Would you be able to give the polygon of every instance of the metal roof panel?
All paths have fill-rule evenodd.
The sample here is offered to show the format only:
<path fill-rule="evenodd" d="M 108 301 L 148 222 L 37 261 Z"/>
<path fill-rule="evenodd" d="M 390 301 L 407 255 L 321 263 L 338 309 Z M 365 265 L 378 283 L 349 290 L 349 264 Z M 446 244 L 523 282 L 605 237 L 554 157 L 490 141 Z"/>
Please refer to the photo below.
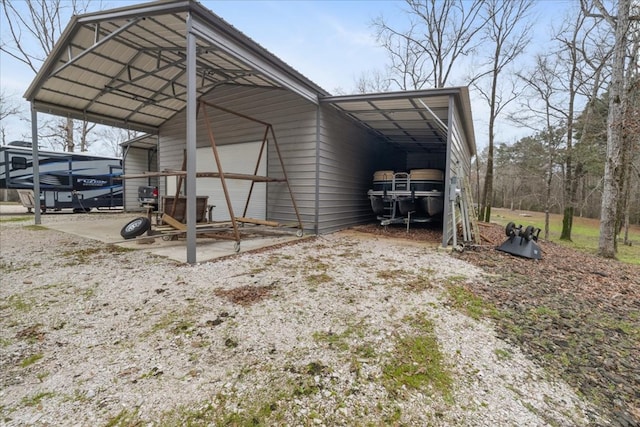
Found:
<path fill-rule="evenodd" d="M 446 144 L 450 99 L 453 97 L 463 128 L 456 131 L 462 133 L 471 156 L 476 154 L 475 141 L 470 103 L 468 93 L 468 88 L 464 87 L 451 88 L 352 95 L 321 98 L 321 102 L 331 104 L 380 136 L 389 142 L 407 149 L 425 149 L 425 143 Z"/>
<path fill-rule="evenodd" d="M 315 102 L 319 94 L 326 95 L 325 91 L 194 0 L 166 0 L 76 16 L 74 16 L 24 96 L 38 108 L 46 108 L 46 112 L 77 117 L 98 117 L 100 121 L 116 122 L 124 118 L 136 118 L 145 130 L 150 126 L 158 127 L 186 105 L 186 19 L 189 12 L 196 16 L 201 29 L 210 29 L 205 36 L 197 36 L 197 52 L 198 96 L 222 84 L 286 88 L 302 95 Z M 233 42 L 234 50 L 222 49 L 229 42 Z M 255 67 L 255 57 L 264 66 L 259 69 Z M 209 37 L 220 37 L 215 45 Z M 148 106 L 152 103 L 158 103 L 155 108 Z"/>

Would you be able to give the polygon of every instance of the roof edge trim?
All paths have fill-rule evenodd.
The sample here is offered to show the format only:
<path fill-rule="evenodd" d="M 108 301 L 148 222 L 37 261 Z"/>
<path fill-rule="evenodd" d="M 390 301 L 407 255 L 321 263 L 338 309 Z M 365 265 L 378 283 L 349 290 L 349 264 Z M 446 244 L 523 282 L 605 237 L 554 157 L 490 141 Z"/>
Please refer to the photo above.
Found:
<path fill-rule="evenodd" d="M 122 119 L 103 115 L 86 114 L 82 114 L 77 110 L 58 105 L 35 101 L 31 101 L 32 108 L 41 113 L 50 114 L 80 120 L 86 120 L 93 123 L 144 132 L 151 134 L 159 134 L 159 129 L 155 127 L 135 122 L 128 122 L 124 123 Z"/>

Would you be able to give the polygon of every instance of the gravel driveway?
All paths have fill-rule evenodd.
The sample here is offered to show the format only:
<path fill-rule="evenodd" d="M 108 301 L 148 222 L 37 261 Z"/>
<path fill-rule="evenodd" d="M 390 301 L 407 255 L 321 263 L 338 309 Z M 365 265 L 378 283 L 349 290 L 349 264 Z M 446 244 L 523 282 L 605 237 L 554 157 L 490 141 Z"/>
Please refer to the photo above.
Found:
<path fill-rule="evenodd" d="M 481 269 L 425 244 L 348 231 L 193 266 L 182 265 L 138 250 L 128 250 L 41 227 L 4 216 L 0 218 L 0 411 L 4 425 L 330 425 L 537 426 L 575 426 L 605 424 L 599 417 L 599 410 L 582 401 L 564 382 L 547 374 L 514 346 L 498 338 L 492 322 L 472 319 L 453 308 L 452 295 L 466 284 L 489 282 Z M 79 227 L 100 213 L 73 216 Z"/>

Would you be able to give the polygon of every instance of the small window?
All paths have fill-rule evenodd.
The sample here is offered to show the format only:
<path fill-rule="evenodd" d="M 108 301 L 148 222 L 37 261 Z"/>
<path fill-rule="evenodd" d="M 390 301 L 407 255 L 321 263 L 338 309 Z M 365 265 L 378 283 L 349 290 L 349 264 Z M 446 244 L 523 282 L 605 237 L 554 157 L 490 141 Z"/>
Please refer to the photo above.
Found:
<path fill-rule="evenodd" d="M 11 162 L 12 170 L 28 169 L 27 168 L 27 159 L 24 157 L 12 157 Z"/>

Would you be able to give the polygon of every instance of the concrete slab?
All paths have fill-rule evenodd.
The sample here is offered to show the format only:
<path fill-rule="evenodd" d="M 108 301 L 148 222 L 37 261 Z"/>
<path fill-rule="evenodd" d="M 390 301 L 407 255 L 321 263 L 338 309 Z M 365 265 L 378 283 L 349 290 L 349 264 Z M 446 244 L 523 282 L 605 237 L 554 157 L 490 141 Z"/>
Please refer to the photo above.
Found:
<path fill-rule="evenodd" d="M 10 203 L 12 204 L 0 204 L 0 215 L 29 215 L 28 209 L 20 204 L 16 204 Z"/>
<path fill-rule="evenodd" d="M 187 253 L 186 246 L 186 238 L 176 236 L 174 240 L 167 239 L 172 236 L 155 235 L 150 237 L 144 235 L 135 239 L 123 240 L 120 234 L 121 229 L 131 220 L 140 216 L 140 213 L 98 214 L 93 213 L 89 214 L 69 215 L 61 221 L 48 221 L 45 215 L 42 225 L 63 232 L 131 249 L 141 250 L 179 262 L 186 262 Z M 253 233 L 249 235 L 243 233 L 239 252 L 234 251 L 235 241 L 198 237 L 196 251 L 196 262 L 205 262 L 243 252 L 247 252 L 293 241 L 300 240 L 292 233 L 271 233 L 267 234 Z"/>
<path fill-rule="evenodd" d="M 198 238 L 196 249 L 196 262 L 203 262 L 209 261 L 239 253 L 248 252 L 301 239 L 294 236 L 268 236 L 254 237 L 242 239 L 240 245 L 240 249 L 237 253 L 234 249 L 236 242 L 227 240 L 219 240 L 208 238 Z M 183 263 L 187 261 L 186 244 L 186 239 L 182 238 L 175 240 L 166 241 L 160 236 L 150 237 L 139 238 L 135 240 L 116 244 L 119 246 L 136 249 L 141 249 L 149 252 L 155 255 L 165 257 Z"/>
<path fill-rule="evenodd" d="M 115 243 L 124 239 L 120 236 L 120 231 L 124 225 L 136 217 L 140 216 L 140 214 L 123 214 L 125 213 L 107 215 L 93 214 L 94 213 L 87 214 L 58 213 L 42 215 L 41 220 L 43 226 L 63 232 L 107 243 Z M 50 220 L 54 214 L 58 217 L 55 222 Z"/>

